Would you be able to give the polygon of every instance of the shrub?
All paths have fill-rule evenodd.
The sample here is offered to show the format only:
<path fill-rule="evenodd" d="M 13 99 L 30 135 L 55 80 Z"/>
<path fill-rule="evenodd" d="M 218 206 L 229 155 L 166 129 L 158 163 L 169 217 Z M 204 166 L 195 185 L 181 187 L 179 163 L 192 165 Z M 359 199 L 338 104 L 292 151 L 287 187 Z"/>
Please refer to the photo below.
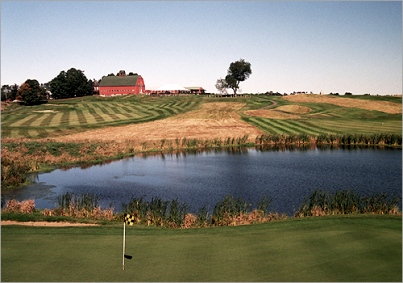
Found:
<path fill-rule="evenodd" d="M 36 211 L 35 205 L 35 201 L 31 199 L 32 200 L 25 200 L 20 202 L 14 199 L 13 199 L 6 202 L 6 206 L 4 210 L 5 212 L 22 213 L 32 213 Z"/>

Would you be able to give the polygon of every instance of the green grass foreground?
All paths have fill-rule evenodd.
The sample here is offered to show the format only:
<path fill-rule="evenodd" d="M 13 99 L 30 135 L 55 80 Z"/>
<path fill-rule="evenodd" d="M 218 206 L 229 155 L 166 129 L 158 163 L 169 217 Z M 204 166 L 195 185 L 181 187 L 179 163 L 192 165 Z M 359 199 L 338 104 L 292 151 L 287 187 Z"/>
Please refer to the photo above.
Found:
<path fill-rule="evenodd" d="M 41 227 L 1 226 L 1 281 L 257 281 L 402 281 L 402 216 L 374 215 L 348 215 L 284 220 L 265 224 L 234 227 L 223 227 L 181 230 L 139 226 L 126 227 L 126 254 L 134 256 L 131 260 L 125 260 L 125 271 L 122 270 L 122 251 L 123 223 L 106 225 L 95 227 L 67 227 L 61 228 Z"/>

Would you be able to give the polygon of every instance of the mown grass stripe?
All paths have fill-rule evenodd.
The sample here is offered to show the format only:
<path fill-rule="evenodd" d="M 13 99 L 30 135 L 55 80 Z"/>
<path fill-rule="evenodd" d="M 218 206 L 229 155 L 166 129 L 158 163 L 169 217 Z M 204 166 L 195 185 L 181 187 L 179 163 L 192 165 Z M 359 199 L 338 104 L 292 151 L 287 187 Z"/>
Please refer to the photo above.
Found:
<path fill-rule="evenodd" d="M 368 130 L 362 122 L 356 123 L 358 122 L 343 121 L 341 124 L 340 121 L 328 121 L 327 120 L 326 125 L 329 129 L 335 129 L 332 131 L 339 133 L 351 132 L 352 131 L 360 133 L 364 133 L 368 132 Z"/>
<path fill-rule="evenodd" d="M 69 125 L 71 125 L 75 126 L 76 125 L 80 125 L 77 113 L 76 111 L 70 111 L 69 120 Z"/>
<path fill-rule="evenodd" d="M 40 128 L 36 128 L 38 135 L 37 137 L 41 138 L 45 138 L 49 136 L 49 132 L 44 128 L 42 127 L 38 127 Z"/>
<path fill-rule="evenodd" d="M 274 128 L 270 126 L 266 123 L 266 121 L 261 118 L 254 117 L 252 118 L 246 118 L 247 122 L 257 126 L 260 129 L 267 133 L 278 134 L 282 133 L 280 132 Z"/>
<path fill-rule="evenodd" d="M 325 125 L 323 125 L 324 120 L 317 121 L 311 120 L 309 121 L 303 121 L 303 123 L 309 127 L 311 127 L 317 129 L 319 133 L 325 134 L 328 133 L 337 133 L 334 129 L 334 127 L 328 127 Z"/>
<path fill-rule="evenodd" d="M 95 124 L 98 123 L 96 119 L 90 112 L 88 108 L 85 108 L 81 110 L 83 115 L 84 115 L 86 119 L 87 125 Z"/>
<path fill-rule="evenodd" d="M 289 130 L 288 131 L 288 132 L 297 134 L 300 133 L 304 133 L 304 131 L 301 131 L 300 128 L 296 127 L 294 126 L 296 125 L 291 124 L 289 120 L 276 120 L 276 124 L 277 124 L 285 129 Z"/>
<path fill-rule="evenodd" d="M 106 108 L 102 106 L 98 103 L 95 108 L 95 111 L 99 113 L 99 115 L 101 115 L 105 121 L 106 122 L 112 122 L 117 120 L 119 118 L 115 117 L 112 117 L 114 116 L 110 114 Z"/>
<path fill-rule="evenodd" d="M 133 106 L 133 107 L 136 111 L 140 113 L 140 117 L 142 117 L 141 119 L 145 118 L 146 119 L 151 119 L 155 118 L 159 116 L 159 114 L 154 108 L 150 108 L 148 107 L 145 109 L 141 107 L 137 106 Z"/>
<path fill-rule="evenodd" d="M 103 112 L 110 117 L 115 121 L 117 120 L 121 120 L 122 119 L 118 116 L 116 114 L 112 109 L 111 107 L 105 107 L 98 105 L 99 109 L 103 110 L 101 111 Z"/>
<path fill-rule="evenodd" d="M 167 116 L 171 114 L 173 114 L 165 108 L 161 107 L 156 107 L 155 110 L 156 111 L 160 114 L 159 115 L 163 116 Z"/>
<path fill-rule="evenodd" d="M 48 114 L 42 121 L 39 125 L 39 126 L 44 127 L 50 126 L 52 121 L 57 114 L 58 113 L 51 113 L 53 114 Z"/>
<path fill-rule="evenodd" d="M 86 118 L 83 112 L 83 110 L 79 109 L 76 110 L 76 111 L 78 119 L 80 125 L 86 125 L 88 123 Z"/>
<path fill-rule="evenodd" d="M 100 123 L 105 121 L 102 116 L 98 114 L 92 106 L 88 105 L 87 104 L 87 108 L 90 115 L 94 118 L 97 123 Z"/>
<path fill-rule="evenodd" d="M 134 110 L 127 107 L 123 107 L 122 105 L 119 110 L 120 114 L 124 115 L 127 119 L 131 119 L 140 117 L 142 116 L 138 114 L 140 113 L 136 113 L 133 111 Z"/>
<path fill-rule="evenodd" d="M 69 125 L 69 121 L 70 111 L 64 111 L 60 121 L 60 125 Z"/>
<path fill-rule="evenodd" d="M 279 123 L 277 123 L 278 120 L 265 119 L 264 122 L 269 126 L 274 128 L 279 132 L 277 133 L 284 134 L 290 134 L 294 133 L 290 131 Z"/>
<path fill-rule="evenodd" d="M 33 114 L 31 114 L 20 120 L 15 122 L 10 125 L 11 127 L 15 127 L 26 126 L 28 123 L 28 125 L 33 121 L 36 119 L 37 115 Z"/>
<path fill-rule="evenodd" d="M 40 126 L 45 119 L 51 117 L 51 114 L 43 114 L 40 116 L 35 120 L 31 122 L 30 126 L 37 127 L 35 126 Z"/>
<path fill-rule="evenodd" d="M 54 116 L 53 114 L 51 121 L 50 121 L 48 126 L 53 127 L 57 127 L 61 125 L 61 123 L 62 117 L 64 113 L 62 112 L 57 112 Z"/>
<path fill-rule="evenodd" d="M 129 106 L 124 106 L 120 107 L 122 112 L 123 111 L 126 114 L 131 116 L 133 118 L 138 118 L 149 114 L 147 113 L 146 113 L 140 110 L 141 109 L 137 109 L 132 105 L 127 105 Z"/>
<path fill-rule="evenodd" d="M 112 104 L 110 106 L 109 104 L 109 109 L 111 110 L 113 114 L 122 114 L 121 110 L 119 109 L 120 107 L 115 106 L 117 105 Z"/>
<path fill-rule="evenodd" d="M 321 134 L 321 131 L 319 131 L 315 128 L 312 128 L 307 126 L 301 122 L 299 121 L 291 120 L 293 121 L 289 120 L 288 119 L 288 123 L 293 126 L 298 128 L 300 133 L 305 133 L 313 135 L 316 135 Z"/>
<path fill-rule="evenodd" d="M 176 112 L 175 110 L 170 107 L 172 106 L 167 105 L 163 105 L 159 108 L 163 110 L 164 110 L 165 113 L 169 115 L 177 114 L 177 110 Z"/>

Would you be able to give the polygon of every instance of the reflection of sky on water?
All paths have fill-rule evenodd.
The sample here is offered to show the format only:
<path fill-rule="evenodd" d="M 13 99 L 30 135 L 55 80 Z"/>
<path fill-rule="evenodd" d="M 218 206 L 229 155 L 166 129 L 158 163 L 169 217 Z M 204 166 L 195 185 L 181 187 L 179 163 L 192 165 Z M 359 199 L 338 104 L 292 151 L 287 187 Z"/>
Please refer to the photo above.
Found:
<path fill-rule="evenodd" d="M 402 179 L 401 150 L 379 150 L 369 149 L 335 150 L 274 151 L 263 152 L 250 149 L 242 153 L 215 152 L 192 154 L 167 154 L 163 156 L 135 157 L 109 163 L 105 165 L 97 165 L 82 169 L 78 167 L 65 170 L 56 170 L 52 172 L 37 175 L 37 182 L 5 197 L 20 199 L 35 198 L 37 208 L 53 208 L 57 201 L 57 195 L 72 192 L 78 194 L 93 193 L 99 196 L 101 206 L 105 208 L 111 205 L 118 211 L 123 203 L 128 203 L 132 197 L 143 197 L 147 200 L 157 197 L 167 200 L 177 199 L 188 204 L 193 212 L 205 205 L 211 209 L 219 201 L 229 194 L 250 202 L 255 208 L 262 195 L 272 196 L 273 201 L 270 210 L 291 214 L 297 210 L 303 199 L 315 189 L 319 189 L 333 192 L 337 190 L 349 189 L 363 193 L 383 192 L 401 195 Z"/>

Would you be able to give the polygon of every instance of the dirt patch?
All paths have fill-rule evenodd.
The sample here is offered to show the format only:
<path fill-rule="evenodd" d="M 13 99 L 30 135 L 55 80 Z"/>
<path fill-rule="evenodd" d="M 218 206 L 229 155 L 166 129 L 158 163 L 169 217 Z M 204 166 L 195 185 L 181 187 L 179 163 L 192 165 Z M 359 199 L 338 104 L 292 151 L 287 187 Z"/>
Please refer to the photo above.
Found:
<path fill-rule="evenodd" d="M 95 226 L 99 226 L 99 224 L 76 223 L 62 222 L 47 222 L 41 221 L 35 222 L 29 221 L 31 222 L 24 222 L 10 221 L 6 220 L 8 221 L 1 221 L 1 225 L 16 225 L 33 226 L 44 227 L 42 226 L 51 227 L 80 227 Z"/>
<path fill-rule="evenodd" d="M 81 141 L 90 140 L 123 142 L 127 140 L 136 141 L 159 141 L 163 139 L 172 140 L 179 138 L 190 138 L 207 139 L 235 137 L 241 137 L 249 134 L 249 138 L 254 140 L 256 136 L 264 134 L 263 132 L 256 128 L 241 120 L 238 112 L 245 105 L 242 103 L 218 102 L 212 103 L 205 103 L 201 105 L 199 109 L 178 115 L 165 119 L 151 122 L 117 127 L 111 127 L 88 131 L 81 133 L 55 138 L 55 140 L 62 141 Z"/>
<path fill-rule="evenodd" d="M 286 105 L 278 107 L 275 109 L 274 110 L 286 112 L 294 114 L 306 114 L 312 111 L 312 109 L 308 107 L 304 106 L 294 105 Z"/>
<path fill-rule="evenodd" d="M 37 110 L 39 111 L 34 111 L 32 112 L 39 113 L 54 113 L 59 111 L 49 110 Z"/>
<path fill-rule="evenodd" d="M 323 95 L 296 95 L 292 96 L 285 96 L 281 98 L 291 102 L 306 102 L 323 103 L 327 103 L 335 105 L 344 107 L 357 108 L 368 110 L 374 110 L 384 112 L 390 114 L 397 114 L 402 113 L 402 105 L 400 104 L 384 101 L 366 101 L 348 98 L 344 98 L 340 97 Z"/>

